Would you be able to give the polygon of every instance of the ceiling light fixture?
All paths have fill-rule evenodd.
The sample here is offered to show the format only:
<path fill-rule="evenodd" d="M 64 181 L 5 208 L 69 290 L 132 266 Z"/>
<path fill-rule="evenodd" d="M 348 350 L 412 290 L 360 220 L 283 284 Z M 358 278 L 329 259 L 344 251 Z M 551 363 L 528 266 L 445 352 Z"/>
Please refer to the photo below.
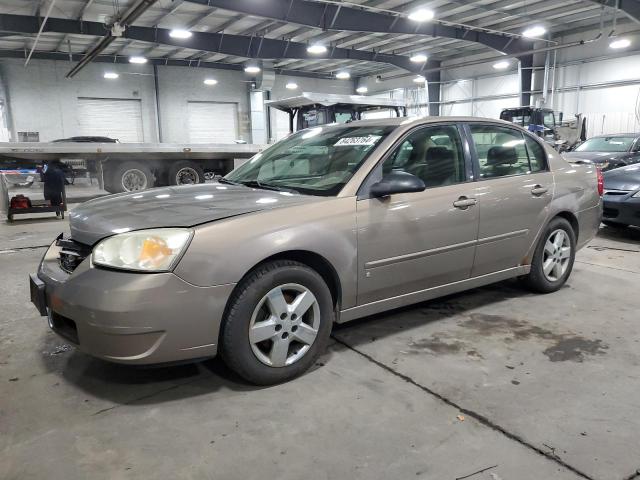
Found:
<path fill-rule="evenodd" d="M 212 86 L 217 84 L 219 82 L 215 79 L 211 78 L 208 78 L 204 80 L 204 84 Z"/>
<path fill-rule="evenodd" d="M 507 68 L 511 65 L 510 64 L 508 61 L 504 60 L 493 64 L 493 68 L 495 69 L 502 70 Z"/>
<path fill-rule="evenodd" d="M 431 20 L 434 18 L 434 12 L 427 8 L 418 8 L 410 13 L 407 19 L 418 22 L 423 22 Z"/>
<path fill-rule="evenodd" d="M 366 93 L 368 92 L 368 88 L 365 86 L 360 86 L 356 88 L 356 92 L 361 94 Z"/>
<path fill-rule="evenodd" d="M 147 63 L 147 59 L 145 57 L 139 56 L 132 56 L 129 58 L 129 62 L 133 64 L 143 64 Z"/>
<path fill-rule="evenodd" d="M 285 86 L 285 88 L 290 90 L 294 90 L 298 88 L 298 86 L 295 82 L 289 81 Z"/>
<path fill-rule="evenodd" d="M 115 79 L 119 78 L 119 75 L 117 73 L 113 72 L 105 72 L 104 74 L 104 78 L 107 79 Z"/>
<path fill-rule="evenodd" d="M 343 71 L 339 71 L 341 72 L 336 73 L 335 77 L 338 79 L 349 79 L 351 76 L 349 72 Z"/>
<path fill-rule="evenodd" d="M 534 26 L 527 29 L 522 32 L 522 36 L 529 38 L 535 38 L 543 36 L 546 32 L 546 30 L 543 26 L 537 25 L 539 26 Z"/>
<path fill-rule="evenodd" d="M 613 49 L 623 49 L 628 47 L 631 45 L 631 41 L 629 39 L 625 38 L 621 38 L 613 37 L 610 42 L 609 47 Z"/>
<path fill-rule="evenodd" d="M 169 36 L 173 38 L 182 39 L 187 39 L 191 37 L 192 36 L 192 32 L 182 29 L 174 29 L 170 31 Z"/>
<path fill-rule="evenodd" d="M 424 76 L 420 75 L 419 75 L 414 78 L 413 77 L 413 82 L 418 83 L 424 83 L 426 82 L 426 78 Z"/>
<path fill-rule="evenodd" d="M 327 47 L 321 44 L 313 44 L 307 47 L 307 52 L 313 54 L 322 54 L 327 52 Z"/>
<path fill-rule="evenodd" d="M 259 67 L 255 65 L 249 65 L 245 67 L 244 70 L 246 73 L 255 74 L 260 72 L 261 71 L 260 67 Z"/>
<path fill-rule="evenodd" d="M 426 62 L 428 58 L 427 55 L 418 53 L 420 54 L 416 54 L 410 57 L 410 61 L 416 63 L 422 63 Z"/>

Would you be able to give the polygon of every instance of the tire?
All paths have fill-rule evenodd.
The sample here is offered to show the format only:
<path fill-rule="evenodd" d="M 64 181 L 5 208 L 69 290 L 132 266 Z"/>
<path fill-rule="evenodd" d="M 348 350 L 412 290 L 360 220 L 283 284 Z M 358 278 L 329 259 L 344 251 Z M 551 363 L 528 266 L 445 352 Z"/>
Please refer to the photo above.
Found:
<path fill-rule="evenodd" d="M 278 260 L 263 264 L 248 274 L 238 286 L 230 299 L 220 335 L 220 350 L 222 358 L 228 367 L 250 383 L 261 385 L 270 385 L 284 382 L 300 375 L 310 368 L 316 360 L 326 349 L 335 315 L 331 292 L 320 275 L 302 263 L 286 260 Z M 291 308 L 294 302 L 304 298 L 308 300 L 299 311 L 304 313 L 300 319 Z M 283 312 L 287 308 L 288 316 L 275 317 L 274 312 Z M 274 300 L 269 301 L 267 295 Z"/>
<path fill-rule="evenodd" d="M 204 183 L 205 181 L 205 175 L 204 171 L 200 165 L 194 162 L 186 161 L 177 161 L 179 162 L 172 163 L 168 170 L 168 181 L 170 185 L 180 185 Z"/>
<path fill-rule="evenodd" d="M 546 227 L 536 247 L 534 254 L 530 273 L 523 279 L 528 288 L 539 293 L 549 293 L 557 291 L 563 286 L 570 275 L 574 264 L 576 249 L 576 235 L 570 223 L 565 218 L 555 217 Z M 551 245 L 547 246 L 548 240 Z M 547 272 L 544 271 L 547 266 Z"/>
<path fill-rule="evenodd" d="M 121 163 L 115 167 L 110 176 L 110 181 L 104 183 L 111 188 L 112 193 L 128 192 L 148 189 L 153 187 L 155 183 L 155 179 L 151 170 L 148 166 L 140 162 L 129 161 Z"/>
<path fill-rule="evenodd" d="M 629 226 L 628 224 L 620 223 L 612 221 L 603 220 L 602 222 L 605 226 L 617 229 L 623 229 L 628 227 Z"/>

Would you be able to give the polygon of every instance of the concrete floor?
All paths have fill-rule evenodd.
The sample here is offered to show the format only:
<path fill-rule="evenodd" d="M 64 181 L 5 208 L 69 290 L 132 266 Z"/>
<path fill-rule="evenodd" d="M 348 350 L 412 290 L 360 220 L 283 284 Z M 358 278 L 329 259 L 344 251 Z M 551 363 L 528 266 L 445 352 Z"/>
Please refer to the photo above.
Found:
<path fill-rule="evenodd" d="M 146 369 L 113 365 L 87 357 L 50 332 L 28 300 L 27 274 L 34 271 L 44 248 L 66 225 L 61 221 L 49 218 L 0 225 L 0 279 L 0 479 L 131 479 L 154 478 L 284 479 L 455 479 L 524 480 L 593 478 L 619 480 L 640 477 L 640 415 L 639 388 L 640 306 L 640 230 L 617 232 L 604 227 L 590 246 L 580 252 L 569 284 L 556 294 L 537 296 L 520 289 L 515 282 L 506 282 L 336 327 L 331 349 L 306 376 L 283 385 L 267 388 L 250 387 L 237 379 L 218 360 L 172 368 Z"/>

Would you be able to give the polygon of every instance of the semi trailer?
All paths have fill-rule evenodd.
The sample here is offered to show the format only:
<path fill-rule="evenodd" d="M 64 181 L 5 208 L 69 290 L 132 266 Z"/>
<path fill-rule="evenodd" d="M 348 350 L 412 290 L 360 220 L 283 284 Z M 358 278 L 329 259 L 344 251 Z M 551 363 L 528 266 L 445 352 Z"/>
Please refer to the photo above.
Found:
<path fill-rule="evenodd" d="M 160 186 L 201 183 L 216 175 L 225 175 L 242 162 L 263 150 L 267 145 L 239 143 L 223 144 L 126 143 L 122 143 L 108 137 L 72 137 L 47 143 L 0 143 L 0 169 L 14 170 L 28 168 L 35 169 L 46 161 L 61 160 L 65 166 L 67 176 L 72 178 L 78 174 L 87 173 L 98 180 L 100 187 L 111 193 L 134 191 Z M 406 116 L 406 109 L 403 102 L 355 95 L 304 93 L 300 96 L 266 103 L 270 107 L 286 111 L 289 115 L 290 131 L 331 123 L 342 123 L 362 118 L 374 113 L 385 116 Z"/>

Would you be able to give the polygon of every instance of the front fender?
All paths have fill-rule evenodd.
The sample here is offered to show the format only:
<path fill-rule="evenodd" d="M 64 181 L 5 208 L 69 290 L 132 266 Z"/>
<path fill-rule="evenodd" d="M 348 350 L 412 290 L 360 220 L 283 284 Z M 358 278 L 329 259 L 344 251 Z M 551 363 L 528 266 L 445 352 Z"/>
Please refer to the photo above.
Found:
<path fill-rule="evenodd" d="M 270 257 L 292 250 L 302 250 L 315 253 L 325 258 L 335 269 L 342 287 L 342 308 L 349 308 L 355 304 L 357 281 L 357 243 L 356 234 L 355 197 L 331 197 L 307 204 L 262 211 L 213 222 L 196 227 L 194 237 L 187 251 L 173 272 L 189 283 L 199 286 L 212 286 L 238 282 L 253 266 Z"/>

